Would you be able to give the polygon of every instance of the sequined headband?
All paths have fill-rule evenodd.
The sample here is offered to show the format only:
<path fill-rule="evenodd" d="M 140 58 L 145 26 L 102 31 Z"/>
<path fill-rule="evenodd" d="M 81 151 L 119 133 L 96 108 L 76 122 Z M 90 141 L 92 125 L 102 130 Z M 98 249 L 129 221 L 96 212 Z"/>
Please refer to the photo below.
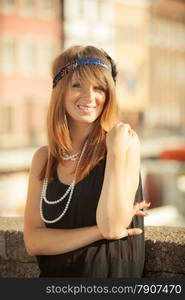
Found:
<path fill-rule="evenodd" d="M 111 69 L 108 64 L 107 64 L 102 60 L 98 58 L 90 57 L 83 57 L 85 58 L 80 58 L 73 61 L 74 62 L 69 63 L 60 70 L 54 78 L 53 81 L 53 88 L 54 88 L 59 80 L 65 76 L 68 72 L 73 71 L 79 66 L 82 65 L 96 65 L 101 66 L 107 68 L 111 73 Z"/>

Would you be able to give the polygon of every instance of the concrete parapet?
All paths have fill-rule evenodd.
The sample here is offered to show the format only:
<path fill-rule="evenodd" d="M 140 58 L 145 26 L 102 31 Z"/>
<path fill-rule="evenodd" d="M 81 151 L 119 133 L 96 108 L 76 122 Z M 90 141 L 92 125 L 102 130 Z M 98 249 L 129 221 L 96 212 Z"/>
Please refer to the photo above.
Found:
<path fill-rule="evenodd" d="M 144 273 L 144 277 L 163 278 L 181 278 L 185 277 L 185 228 L 181 227 L 151 226 L 145 227 L 146 256 Z M 0 277 L 6 277 L 27 278 L 38 277 L 39 273 L 37 262 L 35 257 L 30 257 L 25 250 L 23 238 L 23 218 L 17 217 L 0 217 Z"/>
<path fill-rule="evenodd" d="M 180 278 L 185 277 L 185 227 L 178 227 L 156 226 L 147 226 L 145 236 L 146 248 L 145 271 L 145 277 L 154 277 L 169 278 L 173 277 L 176 278 Z"/>

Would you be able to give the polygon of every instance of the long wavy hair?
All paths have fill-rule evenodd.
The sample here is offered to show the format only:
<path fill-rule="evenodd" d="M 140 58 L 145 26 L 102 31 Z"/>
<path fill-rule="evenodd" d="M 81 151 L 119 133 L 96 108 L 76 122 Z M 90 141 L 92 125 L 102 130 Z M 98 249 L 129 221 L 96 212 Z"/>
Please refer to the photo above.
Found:
<path fill-rule="evenodd" d="M 100 85 L 105 89 L 106 99 L 101 115 L 95 120 L 93 128 L 88 137 L 88 143 L 86 149 L 79 166 L 76 181 L 83 179 L 105 156 L 106 152 L 106 133 L 114 126 L 118 119 L 118 108 L 116 99 L 115 84 L 117 72 L 114 62 L 106 52 L 93 46 L 74 46 L 66 50 L 54 60 L 52 70 L 53 79 L 59 71 L 67 64 L 81 57 L 95 57 L 103 60 L 110 66 L 112 73 L 107 69 L 101 66 L 91 65 L 79 66 L 74 70 L 65 75 L 57 84 L 53 89 L 47 115 L 47 130 L 48 152 L 48 157 L 46 163 L 40 173 L 40 179 L 43 180 L 46 176 L 49 181 L 53 180 L 53 176 L 59 162 L 63 163 L 60 154 L 63 150 L 69 152 L 72 150 L 72 144 L 66 116 L 66 112 L 63 99 L 67 88 L 71 82 L 74 72 L 82 81 Z"/>

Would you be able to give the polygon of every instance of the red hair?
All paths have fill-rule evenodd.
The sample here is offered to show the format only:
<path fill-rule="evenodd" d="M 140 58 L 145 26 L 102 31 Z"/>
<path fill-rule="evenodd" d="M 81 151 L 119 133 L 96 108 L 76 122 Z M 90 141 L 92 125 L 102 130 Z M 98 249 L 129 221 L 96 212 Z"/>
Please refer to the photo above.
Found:
<path fill-rule="evenodd" d="M 88 65 L 84 66 L 79 66 L 73 71 L 65 75 L 57 84 L 52 93 L 47 115 L 47 129 L 48 151 L 48 159 L 40 174 L 40 179 L 43 180 L 46 176 L 50 182 L 53 178 L 53 175 L 58 163 L 61 162 L 61 158 L 60 154 L 61 150 L 70 151 L 72 150 L 72 143 L 70 136 L 66 118 L 65 117 L 65 109 L 63 99 L 65 94 L 66 88 L 70 83 L 74 73 L 85 82 L 89 81 L 97 83 L 104 87 L 106 92 L 106 101 L 101 115 L 95 120 L 92 132 L 89 134 L 87 147 L 80 163 L 80 167 L 78 171 L 76 180 L 78 181 L 84 178 L 89 173 L 92 168 L 96 166 L 101 159 L 105 157 L 106 151 L 106 133 L 116 124 L 118 117 L 118 109 L 115 90 L 115 84 L 110 71 L 103 67 L 92 65 Z M 68 63 L 78 58 L 91 56 L 102 59 L 110 66 L 110 62 L 102 51 L 93 46 L 73 46 L 65 51 L 54 60 L 52 71 L 53 79 L 63 66 L 64 66 Z"/>

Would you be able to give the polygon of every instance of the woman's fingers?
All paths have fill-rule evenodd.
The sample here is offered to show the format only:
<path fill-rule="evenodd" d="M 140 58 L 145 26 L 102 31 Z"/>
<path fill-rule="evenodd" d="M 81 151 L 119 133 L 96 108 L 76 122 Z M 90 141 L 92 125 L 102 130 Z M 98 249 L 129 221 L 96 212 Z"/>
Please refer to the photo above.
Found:
<path fill-rule="evenodd" d="M 142 233 L 142 229 L 138 228 L 130 228 L 132 229 L 127 229 L 127 232 L 129 236 L 132 235 L 138 235 Z"/>
<path fill-rule="evenodd" d="M 146 202 L 146 200 L 141 200 L 143 201 L 137 203 L 135 204 L 139 204 L 140 208 L 146 208 L 150 206 L 152 204 L 150 202 Z"/>
<path fill-rule="evenodd" d="M 147 203 L 144 199 L 143 201 L 135 203 L 133 207 L 135 210 L 147 208 L 152 204 L 149 202 Z"/>
<path fill-rule="evenodd" d="M 140 216 L 148 216 L 149 214 L 144 211 L 139 210 L 139 211 L 136 212 L 135 215 Z"/>
<path fill-rule="evenodd" d="M 146 212 L 141 210 L 142 209 L 149 208 L 149 207 L 151 203 L 149 202 L 148 204 L 144 199 L 143 201 L 135 203 L 133 207 L 133 215 L 147 216 L 149 214 L 147 213 Z"/>
<path fill-rule="evenodd" d="M 132 228 L 128 229 L 124 229 L 122 233 L 120 238 L 122 238 L 127 236 L 138 235 L 142 233 L 142 229 L 138 228 Z"/>
<path fill-rule="evenodd" d="M 128 228 L 130 229 L 125 229 L 120 233 L 119 237 L 115 238 L 118 239 L 120 239 L 128 236 L 132 236 L 141 234 L 143 232 L 142 229 L 138 228 Z"/>

